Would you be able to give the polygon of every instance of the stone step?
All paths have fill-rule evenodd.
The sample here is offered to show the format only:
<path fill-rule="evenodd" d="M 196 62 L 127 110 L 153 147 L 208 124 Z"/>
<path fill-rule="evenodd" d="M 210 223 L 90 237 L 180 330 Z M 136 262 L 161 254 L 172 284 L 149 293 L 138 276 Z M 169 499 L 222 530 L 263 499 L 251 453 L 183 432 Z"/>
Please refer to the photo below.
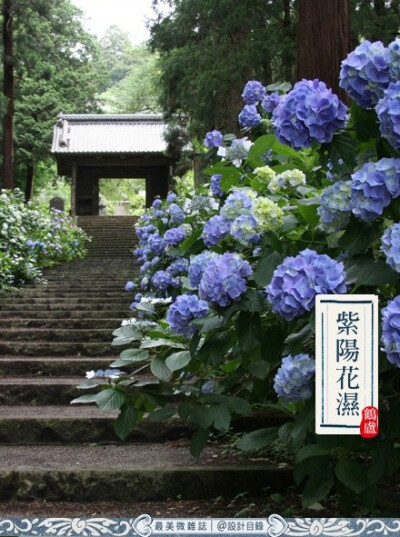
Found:
<path fill-rule="evenodd" d="M 10 295 L 9 300 L 12 298 L 30 299 L 55 298 L 69 299 L 82 298 L 83 288 L 77 289 L 76 287 L 72 287 L 69 289 L 63 289 L 55 287 L 49 289 L 46 285 L 41 287 L 33 289 L 25 289 L 18 292 L 14 292 Z M 128 296 L 125 292 L 124 286 L 118 286 L 107 291 L 99 287 L 96 289 L 85 289 L 85 297 L 90 298 L 120 298 Z M 4 296 L 0 298 L 0 303 L 1 302 L 8 297 Z"/>
<path fill-rule="evenodd" d="M 72 356 L 55 357 L 51 356 L 32 357 L 8 356 L 0 356 L 0 374 L 3 378 L 13 376 L 36 376 L 41 378 L 50 377 L 59 377 L 64 375 L 73 376 L 79 376 L 83 379 L 86 371 L 102 369 L 108 369 L 115 357 L 94 357 Z"/>
<path fill-rule="evenodd" d="M 102 319 L 114 318 L 119 317 L 123 319 L 129 317 L 132 312 L 128 307 L 117 309 L 111 311 L 109 308 L 95 310 L 79 309 L 45 309 L 39 310 L 34 308 L 30 309 L 22 309 L 0 311 L 0 319 L 30 319 L 34 314 L 37 319 L 49 319 L 49 313 L 51 310 L 51 317 L 55 319 L 67 319 L 71 318 L 76 319 L 97 318 Z"/>
<path fill-rule="evenodd" d="M 50 318 L 40 319 L 33 319 L 29 318 L 25 319 L 4 318 L 0 318 L 0 329 L 21 328 L 54 329 L 79 329 L 83 330 L 100 329 L 109 329 L 110 333 L 121 325 L 122 317 L 116 317 L 118 318 L 102 319 L 97 319 L 93 318 L 89 319 L 85 318 L 81 319 L 54 319 Z"/>
<path fill-rule="evenodd" d="M 112 330 L 108 329 L 75 329 L 66 327 L 57 329 L 49 328 L 26 328 L 4 329 L 0 332 L 0 341 L 20 341 L 29 342 L 38 341 L 61 342 L 68 342 L 72 341 L 77 342 L 85 341 L 96 342 L 104 342 L 110 344 L 113 339 Z"/>
<path fill-rule="evenodd" d="M 120 411 L 114 410 L 101 411 L 94 405 L 75 405 L 25 405 L 6 405 L 0 406 L 0 444 L 9 444 L 22 445 L 66 443 L 70 444 L 107 442 L 122 443 L 115 434 L 113 424 Z M 170 420 L 166 422 L 154 423 L 144 421 L 134 430 L 124 442 L 132 443 L 137 442 L 158 442 L 187 437 L 193 429 L 177 420 Z"/>
<path fill-rule="evenodd" d="M 119 355 L 120 351 L 123 347 L 112 347 L 110 343 L 94 342 L 59 342 L 37 341 L 33 342 L 29 341 L 0 341 L 0 355 L 17 356 L 33 356 L 37 357 L 44 356 L 70 356 L 72 355 L 92 357 L 104 357 L 109 356 L 110 360 L 114 360 Z"/>
<path fill-rule="evenodd" d="M 16 301 L 14 296 L 3 297 L 0 302 L 0 308 L 5 310 L 9 306 L 13 306 L 24 307 L 28 305 L 47 306 L 58 305 L 62 306 L 67 305 L 73 307 L 76 305 L 86 304 L 89 306 L 93 306 L 97 307 L 99 300 L 99 296 L 83 296 L 82 292 L 80 295 L 74 297 L 52 296 L 53 295 L 42 297 L 32 297 L 28 296 L 20 297 L 17 304 L 15 304 Z M 127 303 L 126 296 L 122 291 L 120 294 L 109 296 L 110 297 L 105 296 L 101 297 L 101 301 L 102 305 L 122 305 Z"/>
<path fill-rule="evenodd" d="M 47 501 L 69 501 L 80 502 L 111 501 L 128 502 L 157 500 L 180 497 L 197 500 L 243 493 L 255 494 L 268 487 L 275 491 L 284 493 L 292 483 L 291 470 L 282 471 L 275 466 L 244 461 L 233 462 L 223 455 L 223 447 L 217 445 L 206 448 L 198 460 L 191 457 L 187 446 L 168 444 L 151 444 L 116 446 L 54 446 L 49 449 L 37 446 L 0 447 L 0 499 L 5 500 L 27 501 L 35 499 L 43 499 Z"/>
<path fill-rule="evenodd" d="M 41 303 L 34 302 L 28 303 L 20 301 L 13 304 L 8 304 L 0 303 L 0 312 L 6 313 L 10 316 L 15 315 L 16 311 L 32 312 L 32 311 L 44 313 L 50 311 L 68 311 L 73 315 L 79 311 L 96 311 L 110 312 L 112 317 L 115 317 L 117 311 L 122 312 L 125 304 L 128 311 L 129 302 L 125 301 L 100 301 L 97 299 L 91 302 L 84 299 L 80 302 L 67 301 L 61 302 L 61 300 L 53 299 L 55 300 Z"/>

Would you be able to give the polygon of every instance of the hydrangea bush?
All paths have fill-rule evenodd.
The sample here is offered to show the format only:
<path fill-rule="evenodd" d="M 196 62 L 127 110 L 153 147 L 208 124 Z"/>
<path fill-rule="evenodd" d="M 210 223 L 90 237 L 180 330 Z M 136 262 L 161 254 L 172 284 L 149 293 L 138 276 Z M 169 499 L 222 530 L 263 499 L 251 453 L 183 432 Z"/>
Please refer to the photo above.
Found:
<path fill-rule="evenodd" d="M 227 431 L 236 415 L 246 415 L 259 408 L 281 410 L 283 425 L 244 434 L 237 446 L 245 450 L 262 447 L 279 438 L 296 451 L 295 482 L 305 485 L 303 499 L 305 507 L 323 499 L 329 492 L 338 492 L 345 500 L 351 495 L 361 502 L 366 498 L 372 503 L 376 483 L 381 477 L 400 468 L 397 440 L 400 435 L 398 412 L 400 405 L 400 234 L 399 97 L 397 93 L 400 40 L 388 45 L 365 42 L 343 62 L 340 83 L 355 101 L 349 110 L 320 80 L 300 81 L 292 89 L 286 85 L 264 86 L 259 80 L 248 81 L 243 91 L 244 108 L 238 119 L 244 134 L 238 138 L 213 129 L 205 136 L 205 149 L 212 164 L 204 171 L 210 178 L 209 189 L 185 198 L 170 194 L 165 201 L 157 200 L 139 223 L 136 231 L 140 246 L 133 252 L 140 266 L 140 277 L 126 284 L 133 297 L 132 318 L 115 331 L 114 345 L 127 345 L 112 366 L 125 370 L 126 374 L 103 386 L 102 394 L 84 396 L 75 402 L 96 402 L 100 408 L 120 408 L 114 430 L 124 439 L 141 419 L 160 421 L 176 415 L 196 427 L 190 451 L 198 457 L 212 430 Z M 313 379 L 315 366 L 314 306 L 317 293 L 378 293 L 382 310 L 382 350 L 380 368 L 380 437 L 372 441 L 355 436 L 315 436 L 314 431 Z M 149 369 L 157 381 L 136 389 L 138 371 Z M 169 404 L 171 394 L 182 394 L 176 405 Z"/>
<path fill-rule="evenodd" d="M 87 238 L 83 231 L 74 225 L 73 219 L 58 211 L 48 211 L 36 204 L 31 202 L 25 204 L 23 194 L 16 188 L 12 191 L 3 190 L 0 195 L 0 290 L 18 286 L 36 280 L 41 276 L 43 268 L 50 267 L 58 263 L 70 261 L 85 256 L 84 242 Z"/>

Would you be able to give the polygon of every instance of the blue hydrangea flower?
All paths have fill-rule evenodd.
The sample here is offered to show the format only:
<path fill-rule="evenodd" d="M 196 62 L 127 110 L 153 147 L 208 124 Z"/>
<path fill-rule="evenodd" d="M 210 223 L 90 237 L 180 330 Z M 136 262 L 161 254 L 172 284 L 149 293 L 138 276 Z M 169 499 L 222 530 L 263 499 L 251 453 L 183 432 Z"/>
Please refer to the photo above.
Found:
<path fill-rule="evenodd" d="M 201 393 L 204 394 L 211 394 L 215 393 L 216 388 L 216 384 L 213 380 L 209 380 L 204 383 L 201 388 Z"/>
<path fill-rule="evenodd" d="M 223 144 L 222 143 L 223 138 L 221 132 L 217 130 L 214 130 L 207 133 L 204 140 L 204 145 L 209 148 L 219 147 Z"/>
<path fill-rule="evenodd" d="M 191 287 L 198 287 L 206 265 L 213 258 L 217 257 L 216 252 L 206 251 L 202 253 L 191 257 L 188 271 L 189 283 Z"/>
<path fill-rule="evenodd" d="M 216 245 L 220 240 L 224 238 L 229 234 L 230 230 L 230 222 L 220 215 L 217 215 L 210 218 L 205 224 L 201 235 L 204 242 L 207 247 L 212 247 Z"/>
<path fill-rule="evenodd" d="M 185 214 L 183 210 L 176 203 L 172 203 L 169 207 L 170 220 L 172 224 L 180 225 L 183 221 L 185 217 Z"/>
<path fill-rule="evenodd" d="M 369 109 L 374 107 L 383 95 L 390 82 L 389 66 L 387 60 L 387 52 L 382 42 L 379 41 L 372 43 L 366 40 L 359 45 L 342 63 L 340 74 L 340 81 L 339 85 L 361 106 Z"/>
<path fill-rule="evenodd" d="M 242 93 L 242 97 L 245 103 L 249 105 L 253 105 L 258 103 L 258 102 L 263 100 L 266 91 L 262 83 L 258 81 L 253 80 L 247 82 Z"/>
<path fill-rule="evenodd" d="M 242 214 L 233 221 L 230 228 L 230 234 L 240 243 L 244 245 L 253 244 L 257 243 L 260 239 L 260 235 L 257 231 L 257 227 L 258 223 L 256 219 L 251 215 L 247 214 Z"/>
<path fill-rule="evenodd" d="M 227 148 L 220 154 L 230 161 L 236 166 L 240 166 L 243 159 L 247 158 L 249 150 L 251 146 L 251 142 L 248 140 L 240 139 L 236 139 L 232 141 L 231 146 Z"/>
<path fill-rule="evenodd" d="M 205 268 L 199 286 L 199 294 L 201 298 L 213 304 L 217 304 L 222 307 L 229 305 L 233 301 L 238 301 L 247 288 L 246 279 L 252 274 L 252 270 L 248 262 L 244 260 L 237 254 L 225 253 L 209 260 Z"/>
<path fill-rule="evenodd" d="M 392 147 L 397 149 L 400 148 L 400 81 L 390 84 L 383 98 L 377 103 L 376 110 L 380 123 L 380 129 L 382 136 L 388 140 Z"/>
<path fill-rule="evenodd" d="M 139 239 L 141 245 L 146 245 L 149 235 L 156 231 L 156 227 L 152 224 L 148 224 L 148 225 L 136 228 L 136 234 Z"/>
<path fill-rule="evenodd" d="M 155 233 L 149 236 L 148 241 L 148 246 L 151 251 L 155 254 L 158 255 L 162 255 L 165 250 L 165 240 L 160 236 L 158 231 L 155 232 Z"/>
<path fill-rule="evenodd" d="M 395 82 L 400 80 L 400 38 L 398 38 L 389 45 L 386 52 L 386 56 L 387 62 L 389 66 L 389 69 L 391 80 Z"/>
<path fill-rule="evenodd" d="M 325 188 L 322 193 L 320 205 L 317 210 L 320 217 L 320 227 L 328 233 L 334 233 L 345 228 L 349 222 L 351 213 L 351 194 L 350 181 L 339 181 L 331 186 Z"/>
<path fill-rule="evenodd" d="M 149 271 L 152 267 L 152 263 L 153 262 L 147 261 L 140 267 L 139 271 L 141 275 L 142 275 Z"/>
<path fill-rule="evenodd" d="M 400 196 L 400 159 L 384 158 L 375 163 L 371 162 L 366 163 L 356 172 L 352 175 L 351 192 L 352 212 L 363 220 L 371 220 L 381 215 L 383 211 L 390 203 L 392 199 Z"/>
<path fill-rule="evenodd" d="M 163 270 L 159 270 L 152 276 L 151 281 L 154 286 L 156 289 L 161 291 L 165 290 L 171 285 L 172 281 L 171 275 L 167 272 Z"/>
<path fill-rule="evenodd" d="M 296 84 L 286 96 L 282 98 L 278 106 L 274 109 L 272 117 L 275 133 L 279 141 L 296 149 L 311 147 L 312 139 L 322 143 L 330 143 L 335 132 L 344 127 L 348 118 L 347 108 L 331 90 L 327 88 L 326 84 L 318 80 L 302 80 Z"/>
<path fill-rule="evenodd" d="M 313 390 L 313 380 L 315 373 L 315 360 L 307 354 L 299 354 L 293 357 L 289 355 L 283 358 L 281 367 L 278 370 L 274 379 L 274 389 L 278 396 L 286 398 L 294 402 L 299 402 L 311 398 Z"/>
<path fill-rule="evenodd" d="M 152 206 L 155 209 L 159 209 L 162 203 L 160 199 L 159 200 L 158 198 L 153 201 Z"/>
<path fill-rule="evenodd" d="M 220 182 L 222 177 L 222 174 L 215 174 L 211 176 L 210 188 L 213 195 L 217 197 L 221 197 L 223 194 L 223 192 L 220 186 Z"/>
<path fill-rule="evenodd" d="M 186 232 L 183 226 L 173 228 L 166 231 L 164 235 L 164 239 L 166 244 L 172 246 L 179 244 L 180 242 L 186 238 Z"/>
<path fill-rule="evenodd" d="M 255 127 L 260 124 L 261 120 L 261 115 L 259 114 L 255 105 L 245 105 L 241 112 L 240 112 L 238 117 L 239 123 L 241 127 L 250 128 Z"/>
<path fill-rule="evenodd" d="M 200 299 L 195 295 L 191 295 L 185 293 L 185 294 L 178 296 L 174 303 L 169 308 L 167 312 L 166 319 L 173 333 L 187 337 L 190 337 L 196 331 L 196 327 L 189 324 L 192 319 L 205 317 L 209 311 L 209 307 L 206 301 Z"/>
<path fill-rule="evenodd" d="M 339 263 L 324 254 L 320 254 L 307 248 L 294 257 L 288 257 L 275 269 L 271 283 L 265 288 L 267 298 L 271 305 L 274 312 L 279 314 L 289 321 L 312 309 L 315 303 L 315 296 L 319 294 L 346 293 L 345 274 L 343 267 L 343 263 Z"/>
<path fill-rule="evenodd" d="M 386 261 L 388 265 L 396 271 L 400 273 L 400 223 L 397 223 L 386 229 L 381 239 L 381 250 L 385 253 L 386 257 Z"/>
<path fill-rule="evenodd" d="M 167 197 L 167 199 L 166 197 L 168 203 L 174 203 L 177 199 L 177 195 L 175 193 L 171 192 L 170 192 Z"/>
<path fill-rule="evenodd" d="M 175 276 L 183 274 L 187 272 L 189 264 L 188 260 L 184 258 L 179 258 L 175 260 L 171 263 L 171 265 L 167 268 L 167 272 L 168 272 L 173 276 Z"/>
<path fill-rule="evenodd" d="M 264 98 L 261 104 L 261 106 L 266 112 L 271 113 L 273 112 L 280 102 L 282 98 L 279 94 L 275 93 L 271 93 Z"/>
<path fill-rule="evenodd" d="M 242 188 L 240 189 L 236 189 L 229 195 L 221 209 L 220 214 L 227 220 L 233 220 L 243 214 L 251 214 L 253 207 L 253 201 L 257 194 L 248 188 Z"/>
<path fill-rule="evenodd" d="M 382 309 L 381 316 L 382 314 L 382 342 L 384 346 L 383 350 L 386 354 L 389 361 L 395 366 L 400 367 L 400 296 L 396 296 L 393 300 L 388 303 L 386 308 Z"/>
<path fill-rule="evenodd" d="M 132 281 L 128 281 L 125 285 L 125 290 L 128 291 L 132 291 L 135 287 L 134 283 Z"/>
<path fill-rule="evenodd" d="M 164 214 L 163 210 L 159 209 L 154 211 L 154 215 L 152 215 L 156 218 L 157 218 L 161 219 L 164 215 Z"/>

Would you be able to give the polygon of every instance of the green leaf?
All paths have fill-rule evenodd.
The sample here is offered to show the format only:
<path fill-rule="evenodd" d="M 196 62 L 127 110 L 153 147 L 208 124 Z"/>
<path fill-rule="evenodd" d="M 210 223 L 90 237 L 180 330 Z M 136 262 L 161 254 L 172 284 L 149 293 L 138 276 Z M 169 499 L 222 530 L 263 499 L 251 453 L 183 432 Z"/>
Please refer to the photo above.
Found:
<path fill-rule="evenodd" d="M 316 227 L 319 223 L 319 216 L 317 212 L 318 202 L 319 201 L 315 201 L 315 204 L 305 205 L 298 202 L 297 207 L 297 211 L 304 223 L 311 227 Z M 309 200 L 314 202 L 315 197 Z"/>
<path fill-rule="evenodd" d="M 242 311 L 239 316 L 236 322 L 236 329 L 239 347 L 243 353 L 251 353 L 260 347 L 260 339 L 261 325 L 259 313 L 250 313 Z"/>
<path fill-rule="evenodd" d="M 254 143 L 251 147 L 248 154 L 246 161 L 253 169 L 265 166 L 265 162 L 260 158 L 270 149 L 271 149 L 275 141 L 275 135 L 264 135 L 259 137 L 258 137 Z"/>
<path fill-rule="evenodd" d="M 250 313 L 260 312 L 264 309 L 265 305 L 265 301 L 261 294 L 257 290 L 249 288 L 243 296 L 240 302 L 240 309 L 244 312 L 252 312 Z"/>
<path fill-rule="evenodd" d="M 260 449 L 266 446 L 277 439 L 278 427 L 273 427 L 269 428 L 260 429 L 244 435 L 239 441 L 237 445 L 238 448 L 244 451 L 250 451 Z"/>
<path fill-rule="evenodd" d="M 120 358 L 126 361 L 135 362 L 139 362 L 145 360 L 149 358 L 149 352 L 145 350 L 139 349 L 124 349 L 120 354 Z"/>
<path fill-rule="evenodd" d="M 210 408 L 213 418 L 213 424 L 216 429 L 221 431 L 225 431 L 229 428 L 231 420 L 231 414 L 228 408 L 225 404 L 220 404 Z"/>
<path fill-rule="evenodd" d="M 155 356 L 152 360 L 150 367 L 151 371 L 155 376 L 161 380 L 166 381 L 169 379 L 172 373 L 167 366 L 164 359 L 163 358 L 159 356 Z"/>
<path fill-rule="evenodd" d="M 97 399 L 98 393 L 94 393 L 96 394 L 86 394 L 72 400 L 70 404 L 79 404 L 96 403 Z"/>
<path fill-rule="evenodd" d="M 165 408 L 158 409 L 154 411 L 149 414 L 147 419 L 152 422 L 158 422 L 167 420 L 171 418 L 175 415 L 177 410 L 174 408 L 169 407 L 165 407 Z"/>
<path fill-rule="evenodd" d="M 334 484 L 334 478 L 333 473 L 329 470 L 325 469 L 323 475 L 313 475 L 308 479 L 303 491 L 302 496 L 302 503 L 304 508 L 307 508 L 326 497 L 332 488 Z"/>
<path fill-rule="evenodd" d="M 232 396 L 227 398 L 226 402 L 229 409 L 231 411 L 237 414 L 242 415 L 246 415 L 251 413 L 251 407 L 249 403 L 244 399 L 240 397 Z"/>
<path fill-rule="evenodd" d="M 329 455 L 330 451 L 329 449 L 322 448 L 316 444 L 311 444 L 304 446 L 298 453 L 296 459 L 296 464 L 297 464 L 308 458 L 313 457 L 317 457 L 322 456 Z"/>
<path fill-rule="evenodd" d="M 135 429 L 138 419 L 138 415 L 133 403 L 134 402 L 130 401 L 123 404 L 121 408 L 120 414 L 114 423 L 114 430 L 116 434 L 121 440 L 125 440 L 128 435 Z"/>
<path fill-rule="evenodd" d="M 278 266 L 283 262 L 283 258 L 280 254 L 275 251 L 271 251 L 267 256 L 261 258 L 254 272 L 253 277 L 254 281 L 261 287 L 264 287 L 270 283 L 274 272 Z"/>
<path fill-rule="evenodd" d="M 200 228 L 195 230 L 187 237 L 180 243 L 180 249 L 182 253 L 186 253 L 196 242 L 200 237 L 202 233 L 202 229 Z"/>
<path fill-rule="evenodd" d="M 257 378 L 263 380 L 266 378 L 269 372 L 270 368 L 269 364 L 266 361 L 262 360 L 256 360 L 249 365 L 249 370 L 252 375 Z"/>
<path fill-rule="evenodd" d="M 141 334 L 139 330 L 133 325 L 126 325 L 128 326 L 123 326 L 113 331 L 113 335 L 123 337 L 135 339 L 141 339 Z"/>
<path fill-rule="evenodd" d="M 341 237 L 338 242 L 339 247 L 349 252 L 350 256 L 363 252 L 369 247 L 379 234 L 379 228 L 358 221 L 353 221 L 346 229 L 345 233 Z"/>
<path fill-rule="evenodd" d="M 140 302 L 136 304 L 136 310 L 149 314 L 154 314 L 155 312 L 155 310 L 154 305 L 149 302 Z"/>
<path fill-rule="evenodd" d="M 154 348 L 162 346 L 170 347 L 173 348 L 186 349 L 186 346 L 184 344 L 167 339 L 159 338 L 161 339 L 149 339 L 142 341 L 141 346 L 140 344 L 140 349 Z"/>
<path fill-rule="evenodd" d="M 334 168 L 334 171 L 341 169 L 343 165 L 339 164 L 343 161 L 344 164 L 348 169 L 353 170 L 356 164 L 356 158 L 358 149 L 356 140 L 347 132 L 342 132 L 342 133 L 334 135 L 332 141 L 328 144 L 323 144 L 320 151 L 323 157 L 322 164 L 326 165 L 327 161 L 331 162 Z"/>
<path fill-rule="evenodd" d="M 104 410 L 108 410 L 121 408 L 125 401 L 127 396 L 123 391 L 119 389 L 114 387 L 110 387 L 103 390 L 97 394 L 96 402 L 99 409 Z"/>
<path fill-rule="evenodd" d="M 193 423 L 206 430 L 212 423 L 213 419 L 213 415 L 210 407 L 202 405 L 195 405 L 190 404 L 186 405 L 181 405 L 178 411 L 181 418 L 185 420 Z"/>
<path fill-rule="evenodd" d="M 191 439 L 190 452 L 194 457 L 198 458 L 205 447 L 207 443 L 209 432 L 209 430 L 199 429 L 192 435 Z"/>
<path fill-rule="evenodd" d="M 166 358 L 165 362 L 169 370 L 173 372 L 179 370 L 183 368 L 190 363 L 191 359 L 190 351 L 181 351 L 170 355 Z"/>
<path fill-rule="evenodd" d="M 351 460 L 341 458 L 337 463 L 335 467 L 335 473 L 338 480 L 349 489 L 358 494 L 362 492 L 368 485 L 368 475 L 366 469 L 356 462 Z"/>
<path fill-rule="evenodd" d="M 218 328 L 219 328 L 225 324 L 225 320 L 222 316 L 216 315 L 211 315 L 204 318 L 194 319 L 191 323 L 199 328 L 200 333 L 205 333 L 210 332 Z"/>
<path fill-rule="evenodd" d="M 398 280 L 398 273 L 386 264 L 386 262 L 382 260 L 374 260 L 366 256 L 354 258 L 350 260 L 350 265 L 346 267 L 346 272 L 347 280 L 353 283 L 357 286 L 368 285 L 379 285 L 393 283 Z"/>

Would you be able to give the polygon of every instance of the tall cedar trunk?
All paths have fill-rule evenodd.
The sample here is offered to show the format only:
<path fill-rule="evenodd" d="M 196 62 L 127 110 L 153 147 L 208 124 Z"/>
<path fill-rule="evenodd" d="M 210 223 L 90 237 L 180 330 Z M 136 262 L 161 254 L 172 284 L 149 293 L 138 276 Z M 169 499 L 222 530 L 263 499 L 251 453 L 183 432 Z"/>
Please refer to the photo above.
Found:
<path fill-rule="evenodd" d="M 283 72 L 283 79 L 288 82 L 293 82 L 293 59 L 292 46 L 288 46 L 291 41 L 291 21 L 290 16 L 291 4 L 291 0 L 283 0 L 283 6 L 282 33 L 285 41 L 284 44 L 284 48 L 282 57 L 283 67 L 282 74 Z"/>
<path fill-rule="evenodd" d="M 31 200 L 33 196 L 34 173 L 34 167 L 32 163 L 27 164 L 26 186 L 25 191 L 25 201 L 27 202 Z"/>
<path fill-rule="evenodd" d="M 13 172 L 13 132 L 14 110 L 14 81 L 13 58 L 13 27 L 12 0 L 4 0 L 3 7 L 3 31 L 4 53 L 4 74 L 3 91 L 4 95 L 8 101 L 4 118 L 3 131 L 3 189 L 13 189 L 14 185 Z"/>
<path fill-rule="evenodd" d="M 299 81 L 304 78 L 309 79 L 317 78 L 323 81 L 337 94 L 344 100 L 348 100 L 345 92 L 339 88 L 339 75 L 341 61 L 346 57 L 350 50 L 350 9 L 349 0 L 299 0 L 297 77 Z"/>

